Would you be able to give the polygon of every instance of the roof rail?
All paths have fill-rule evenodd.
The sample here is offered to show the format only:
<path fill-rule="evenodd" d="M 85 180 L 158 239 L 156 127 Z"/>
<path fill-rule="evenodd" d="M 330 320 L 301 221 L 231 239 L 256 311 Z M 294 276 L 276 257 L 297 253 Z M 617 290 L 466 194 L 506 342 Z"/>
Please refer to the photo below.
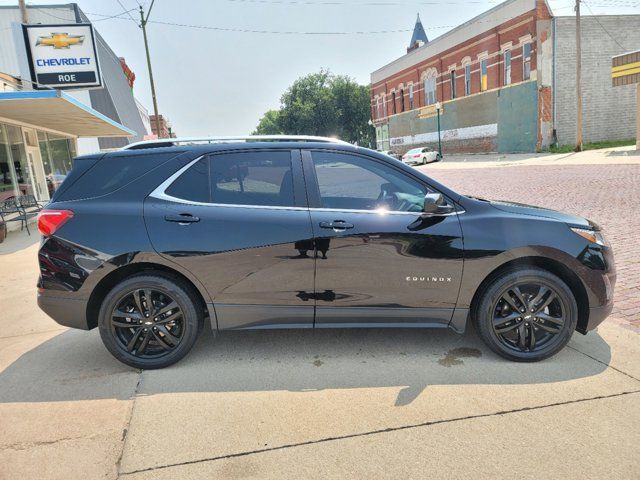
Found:
<path fill-rule="evenodd" d="M 347 142 L 336 138 L 316 136 L 290 135 L 252 135 L 250 136 L 229 136 L 207 137 L 192 137 L 172 138 L 149 140 L 132 143 L 122 147 L 122 150 L 128 150 L 152 148 L 175 146 L 179 144 L 224 143 L 265 141 L 298 142 L 319 142 L 352 145 Z"/>

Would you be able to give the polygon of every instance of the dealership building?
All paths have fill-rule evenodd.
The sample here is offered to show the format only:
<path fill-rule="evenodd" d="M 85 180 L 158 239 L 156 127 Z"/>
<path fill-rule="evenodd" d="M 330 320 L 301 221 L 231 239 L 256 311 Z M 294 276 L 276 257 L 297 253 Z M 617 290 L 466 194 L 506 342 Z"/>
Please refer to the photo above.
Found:
<path fill-rule="evenodd" d="M 378 149 L 403 152 L 415 146 L 437 146 L 439 125 L 444 152 L 532 152 L 546 148 L 553 144 L 573 144 L 576 139 L 576 25 L 574 16 L 554 16 L 545 0 L 508 0 L 429 42 L 419 16 L 406 54 L 371 73 L 371 112 L 376 131 Z M 610 77 L 611 58 L 640 45 L 640 15 L 582 16 L 581 28 L 582 52 L 583 142 L 633 139 L 636 134 L 636 88 L 632 85 L 613 89 Z"/>
<path fill-rule="evenodd" d="M 143 120 L 145 110 L 133 97 L 132 86 L 123 61 L 117 57 L 76 4 L 44 6 L 27 5 L 27 24 L 23 27 L 23 18 L 18 6 L 0 6 L 0 121 L 0 203 L 24 195 L 34 195 L 39 202 L 46 202 L 70 170 L 72 158 L 78 154 L 114 149 L 142 139 L 151 133 Z"/>

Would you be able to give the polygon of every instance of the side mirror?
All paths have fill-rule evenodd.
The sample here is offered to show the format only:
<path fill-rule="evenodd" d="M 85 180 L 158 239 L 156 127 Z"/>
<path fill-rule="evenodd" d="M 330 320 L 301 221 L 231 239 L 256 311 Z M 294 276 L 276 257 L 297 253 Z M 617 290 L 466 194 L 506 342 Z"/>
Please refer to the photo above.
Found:
<path fill-rule="evenodd" d="M 454 207 L 448 203 L 444 197 L 441 193 L 432 193 L 425 195 L 424 203 L 423 212 L 432 215 L 442 215 L 449 214 L 454 212 Z"/>

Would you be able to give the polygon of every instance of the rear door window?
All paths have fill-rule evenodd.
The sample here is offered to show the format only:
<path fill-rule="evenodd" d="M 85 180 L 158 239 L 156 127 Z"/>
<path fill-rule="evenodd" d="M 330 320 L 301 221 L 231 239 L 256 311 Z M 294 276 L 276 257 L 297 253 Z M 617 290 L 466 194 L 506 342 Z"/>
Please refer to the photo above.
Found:
<path fill-rule="evenodd" d="M 201 159 L 188 169 L 181 175 L 166 189 L 165 193 L 170 196 L 189 201 L 204 203 L 210 203 L 209 176 L 209 158 L 206 157 Z"/>
<path fill-rule="evenodd" d="M 253 152 L 237 152 L 213 155 L 210 159 L 211 199 L 212 203 L 232 205 L 278 206 L 294 206 L 294 198 L 293 177 L 290 151 L 255 151 Z"/>

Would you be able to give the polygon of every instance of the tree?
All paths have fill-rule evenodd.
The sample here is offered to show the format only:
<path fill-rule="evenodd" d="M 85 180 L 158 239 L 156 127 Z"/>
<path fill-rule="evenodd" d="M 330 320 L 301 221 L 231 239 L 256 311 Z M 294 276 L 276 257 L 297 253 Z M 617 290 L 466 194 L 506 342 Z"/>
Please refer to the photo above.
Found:
<path fill-rule="evenodd" d="M 319 72 L 307 75 L 296 80 L 282 95 L 280 110 L 269 110 L 261 119 L 255 132 L 260 134 L 275 133 L 306 135 L 335 136 L 349 142 L 371 147 L 374 143 L 374 129 L 369 125 L 370 113 L 370 98 L 368 86 L 359 85 L 354 80 L 347 76 L 334 75 L 326 69 Z"/>
<path fill-rule="evenodd" d="M 279 125 L 279 110 L 268 110 L 260 120 L 256 129 L 253 133 L 255 135 L 270 135 L 281 134 L 283 133 Z"/>

